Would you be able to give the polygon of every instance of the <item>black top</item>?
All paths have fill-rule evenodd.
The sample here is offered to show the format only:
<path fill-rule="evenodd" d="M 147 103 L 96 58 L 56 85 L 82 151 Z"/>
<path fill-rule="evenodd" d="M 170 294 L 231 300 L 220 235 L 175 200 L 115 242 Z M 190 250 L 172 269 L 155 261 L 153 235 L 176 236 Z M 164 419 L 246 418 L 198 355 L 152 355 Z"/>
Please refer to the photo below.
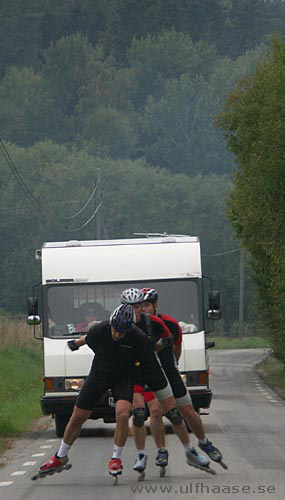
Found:
<path fill-rule="evenodd" d="M 103 321 L 95 325 L 90 329 L 87 335 L 86 340 L 87 345 L 93 350 L 95 354 L 91 369 L 92 372 L 96 371 L 96 374 L 107 379 L 116 377 L 121 378 L 126 378 L 132 375 L 132 371 L 134 364 L 134 360 L 138 360 L 143 364 L 152 364 L 155 360 L 154 353 L 148 349 L 149 343 L 143 333 L 139 328 L 135 327 L 120 340 L 113 340 L 111 332 L 111 327 L 109 321 Z"/>

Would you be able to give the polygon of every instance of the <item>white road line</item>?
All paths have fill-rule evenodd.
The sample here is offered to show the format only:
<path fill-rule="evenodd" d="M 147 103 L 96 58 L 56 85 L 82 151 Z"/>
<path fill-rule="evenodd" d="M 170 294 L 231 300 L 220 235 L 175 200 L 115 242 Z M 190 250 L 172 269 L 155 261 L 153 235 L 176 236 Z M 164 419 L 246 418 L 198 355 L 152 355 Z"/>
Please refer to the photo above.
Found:
<path fill-rule="evenodd" d="M 58 442 L 58 439 L 48 439 L 47 442 Z"/>
<path fill-rule="evenodd" d="M 12 473 L 11 476 L 20 476 L 26 474 L 26 471 L 16 471 Z"/>
<path fill-rule="evenodd" d="M 49 449 L 53 447 L 52 445 L 44 445 L 39 448 L 41 449 Z"/>
<path fill-rule="evenodd" d="M 46 455 L 46 453 L 36 453 L 38 454 L 33 454 L 32 457 L 41 457 Z"/>
<path fill-rule="evenodd" d="M 22 465 L 25 466 L 32 466 L 36 464 L 38 462 L 34 461 L 28 461 L 30 462 L 26 462 Z"/>
<path fill-rule="evenodd" d="M 14 481 L 3 481 L 1 482 L 0 483 L 0 487 L 4 486 L 8 486 L 14 483 Z"/>

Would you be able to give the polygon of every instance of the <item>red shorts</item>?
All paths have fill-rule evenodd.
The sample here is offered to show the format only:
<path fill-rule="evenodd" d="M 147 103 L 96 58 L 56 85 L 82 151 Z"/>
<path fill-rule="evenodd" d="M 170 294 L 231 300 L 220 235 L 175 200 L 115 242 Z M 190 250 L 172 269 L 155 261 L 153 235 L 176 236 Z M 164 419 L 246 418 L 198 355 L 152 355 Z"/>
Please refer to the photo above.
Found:
<path fill-rule="evenodd" d="M 143 395 L 144 398 L 146 403 L 148 403 L 156 398 L 156 397 L 153 391 L 149 390 L 144 390 L 144 387 L 140 385 L 135 384 L 134 387 L 134 393 L 138 393 L 142 395 Z"/>

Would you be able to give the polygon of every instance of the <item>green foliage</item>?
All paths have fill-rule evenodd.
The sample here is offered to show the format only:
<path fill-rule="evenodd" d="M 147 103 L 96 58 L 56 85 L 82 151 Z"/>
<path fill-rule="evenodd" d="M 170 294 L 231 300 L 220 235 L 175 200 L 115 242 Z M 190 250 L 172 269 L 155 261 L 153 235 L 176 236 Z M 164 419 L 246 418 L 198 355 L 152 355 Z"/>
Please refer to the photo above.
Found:
<path fill-rule="evenodd" d="M 274 356 L 270 356 L 265 362 L 258 366 L 257 370 L 259 374 L 268 386 L 272 388 L 281 398 L 285 399 L 285 385 L 284 368 L 284 364 Z"/>
<path fill-rule="evenodd" d="M 219 174 L 231 172 L 232 158 L 226 148 L 226 144 L 220 131 L 214 126 L 213 118 L 221 109 L 227 92 L 239 79 L 253 71 L 256 64 L 261 58 L 264 52 L 264 47 L 259 47 L 255 50 L 247 53 L 235 62 L 227 59 L 215 61 L 215 66 L 207 76 L 203 76 L 202 66 L 200 70 L 200 74 L 190 71 L 183 73 L 179 78 L 164 80 L 164 87 L 159 98 L 155 98 L 152 94 L 148 99 L 145 107 L 142 125 L 144 131 L 145 151 L 147 160 L 156 165 L 165 166 L 174 172 L 182 172 L 192 175 L 199 173 L 215 172 Z M 197 50 L 196 58 L 201 62 L 201 53 L 199 58 Z M 171 66 L 171 60 L 168 60 L 168 66 Z M 196 68 L 197 73 L 200 68 Z"/>
<path fill-rule="evenodd" d="M 270 330 L 276 354 L 285 362 L 285 326 L 284 307 L 285 285 L 285 236 L 284 227 L 285 207 L 284 203 L 285 195 L 284 172 L 285 148 L 284 140 L 285 134 L 284 112 L 285 108 L 284 92 L 285 70 L 285 45 L 275 38 L 272 54 L 268 53 L 263 62 L 258 65 L 255 74 L 241 83 L 228 97 L 226 110 L 217 121 L 223 128 L 228 139 L 229 146 L 237 158 L 237 168 L 235 176 L 234 188 L 231 194 L 229 204 L 229 215 L 236 233 L 250 253 L 252 260 L 253 275 L 258 294 L 258 303 L 265 322 Z"/>
<path fill-rule="evenodd" d="M 86 150 L 91 154 L 95 156 L 100 156 L 100 152 L 104 151 L 104 156 L 108 156 L 116 159 L 127 158 L 134 156 L 137 140 L 135 131 L 127 115 L 120 112 L 115 109 L 107 108 L 99 108 L 95 113 L 87 115 L 82 124 L 82 129 L 79 140 L 81 144 L 83 143 Z"/>
<path fill-rule="evenodd" d="M 8 347 L 0 352 L 0 404 L 1 408 L 0 423 L 0 433 L 2 437 L 13 436 L 28 429 L 33 419 L 41 416 L 41 410 L 39 400 L 42 390 L 42 356 L 40 348 L 35 356 L 35 351 L 24 350 L 20 350 L 15 347 Z"/>
<path fill-rule="evenodd" d="M 271 346 L 269 340 L 263 337 L 248 336 L 243 338 L 244 339 L 234 338 L 212 337 L 208 339 L 215 342 L 215 347 L 212 349 L 253 349 L 270 348 Z"/>
<path fill-rule="evenodd" d="M 0 86 L 0 97 L 1 101 L 0 116 L 0 136 L 5 139 L 22 145 L 31 145 L 37 140 L 44 138 L 50 134 L 52 129 L 49 125 L 50 120 L 47 119 L 53 103 L 51 98 L 44 90 L 42 77 L 31 68 L 19 68 L 13 65 L 8 70 Z"/>
<path fill-rule="evenodd" d="M 194 45 L 189 34 L 179 33 L 173 29 L 168 31 L 163 31 L 156 36 L 147 35 L 145 38 L 138 39 L 134 38 L 131 46 L 128 52 L 128 57 L 131 67 L 136 70 L 137 91 L 136 106 L 142 107 L 148 94 L 155 98 L 159 98 L 164 90 L 165 82 L 169 79 L 178 79 L 184 74 L 188 74 L 192 77 L 197 74 L 207 76 L 215 66 L 217 59 L 217 55 L 214 47 L 209 45 L 206 41 L 201 41 Z"/>

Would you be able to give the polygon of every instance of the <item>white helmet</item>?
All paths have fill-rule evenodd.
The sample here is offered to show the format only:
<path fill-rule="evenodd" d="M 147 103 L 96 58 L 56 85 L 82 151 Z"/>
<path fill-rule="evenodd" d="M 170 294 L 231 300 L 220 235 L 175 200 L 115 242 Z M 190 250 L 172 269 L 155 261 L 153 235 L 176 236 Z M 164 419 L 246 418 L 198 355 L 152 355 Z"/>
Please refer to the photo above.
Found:
<path fill-rule="evenodd" d="M 136 288 L 129 288 L 125 290 L 124 290 L 121 295 L 121 303 L 124 304 L 135 304 L 142 303 L 144 300 L 144 295 L 142 291 L 140 289 Z"/>

